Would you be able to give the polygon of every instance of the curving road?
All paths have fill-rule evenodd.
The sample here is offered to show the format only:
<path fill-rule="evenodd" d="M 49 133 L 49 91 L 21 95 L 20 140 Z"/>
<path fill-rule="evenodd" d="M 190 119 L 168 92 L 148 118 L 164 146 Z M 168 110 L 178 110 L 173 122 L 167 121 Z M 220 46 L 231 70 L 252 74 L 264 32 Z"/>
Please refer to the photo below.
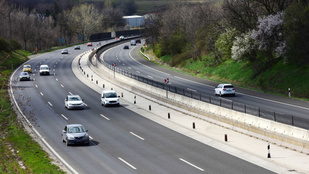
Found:
<path fill-rule="evenodd" d="M 104 53 L 103 57 L 104 61 L 110 64 L 116 63 L 117 67 L 128 72 L 142 76 L 155 81 L 164 82 L 164 79 L 168 78 L 171 85 L 191 91 L 206 94 L 214 97 L 214 87 L 218 85 L 218 83 L 212 82 L 207 80 L 194 77 L 161 67 L 144 59 L 139 53 L 142 44 L 135 46 L 130 46 L 129 49 L 123 49 L 123 45 L 129 45 L 129 43 L 125 43 L 110 49 Z M 296 100 L 290 98 L 282 97 L 251 90 L 240 88 L 236 88 L 237 93 L 235 97 L 217 97 L 226 100 L 241 103 L 248 105 L 265 109 L 270 111 L 274 111 L 283 115 L 292 116 L 303 119 L 308 119 L 303 124 L 308 124 L 309 120 L 309 102 L 302 101 Z M 270 119 L 272 119 L 274 114 L 270 112 Z M 291 121 L 290 118 L 286 117 L 287 121 Z M 302 120 L 297 123 L 302 124 Z"/>
<path fill-rule="evenodd" d="M 33 72 L 31 76 L 32 81 L 18 81 L 18 76 L 22 68 L 18 68 L 12 76 L 12 88 L 13 94 L 20 108 L 43 138 L 60 156 L 71 168 L 72 173 L 190 173 L 268 173 L 272 172 L 221 151 L 215 149 L 153 122 L 138 114 L 126 108 L 129 106 L 111 107 L 105 108 L 100 105 L 100 94 L 90 88 L 76 78 L 72 71 L 72 60 L 77 56 L 83 52 L 91 48 L 81 45 L 81 50 L 73 50 L 73 48 L 69 48 L 69 55 L 63 55 L 58 51 L 43 54 L 29 61 L 33 68 Z M 61 138 L 61 131 L 65 125 L 71 123 L 82 123 L 88 131 L 91 137 L 91 141 L 90 146 L 65 146 Z M 69 111 L 64 108 L 64 97 L 69 94 L 79 94 L 83 99 L 87 106 L 84 110 L 71 110 Z M 41 64 L 47 64 L 51 69 L 51 75 L 47 76 L 39 76 L 38 69 Z M 129 64 L 131 61 L 125 62 Z M 133 66 L 140 66 L 136 64 Z"/>

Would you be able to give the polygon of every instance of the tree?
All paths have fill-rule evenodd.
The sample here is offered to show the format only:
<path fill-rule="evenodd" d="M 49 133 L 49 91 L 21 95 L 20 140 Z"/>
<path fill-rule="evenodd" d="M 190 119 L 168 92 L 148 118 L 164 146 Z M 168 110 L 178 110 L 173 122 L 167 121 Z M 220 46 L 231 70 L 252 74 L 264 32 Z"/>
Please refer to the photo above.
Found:
<path fill-rule="evenodd" d="M 76 28 L 76 33 L 82 35 L 84 39 L 88 40 L 91 34 L 100 31 L 100 27 L 103 19 L 103 14 L 102 16 L 96 8 L 95 8 L 93 4 L 83 4 L 79 6 L 74 6 L 71 11 L 66 11 L 64 14 L 68 22 L 72 27 Z"/>
<path fill-rule="evenodd" d="M 236 36 L 239 35 L 239 34 L 234 27 L 230 29 L 226 29 L 226 31 L 220 35 L 218 39 L 216 41 L 215 45 L 217 50 L 220 55 L 221 58 L 222 56 L 222 61 L 226 60 L 230 58 L 231 58 L 232 54 L 231 50 Z"/>
<path fill-rule="evenodd" d="M 286 38 L 287 52 L 287 57 L 289 61 L 299 64 L 308 64 L 309 62 L 309 46 L 308 42 L 309 38 L 309 5 L 308 1 L 297 1 L 297 2 L 290 6 L 286 11 L 284 17 L 284 33 Z"/>
<path fill-rule="evenodd" d="M 242 33 L 240 37 L 236 37 L 233 43 L 232 50 L 232 59 L 237 61 L 238 60 L 248 60 L 251 62 L 255 62 L 256 60 L 257 55 L 255 51 L 257 48 L 258 44 L 255 40 L 251 38 L 252 33 L 250 32 L 246 32 L 248 33 L 243 34 Z"/>
<path fill-rule="evenodd" d="M 284 55 L 285 51 L 285 42 L 283 34 L 283 21 L 282 17 L 284 13 L 280 12 L 275 15 L 271 15 L 264 17 L 259 17 L 258 22 L 257 30 L 253 30 L 251 36 L 254 39 L 259 43 L 259 50 L 263 50 L 267 52 L 267 56 L 269 60 L 270 63 L 274 57 L 280 57 Z"/>

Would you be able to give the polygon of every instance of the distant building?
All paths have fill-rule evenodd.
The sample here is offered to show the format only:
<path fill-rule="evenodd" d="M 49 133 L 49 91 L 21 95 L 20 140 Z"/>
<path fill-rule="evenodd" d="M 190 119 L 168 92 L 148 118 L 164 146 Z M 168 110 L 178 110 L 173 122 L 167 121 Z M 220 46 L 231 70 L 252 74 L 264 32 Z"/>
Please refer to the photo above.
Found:
<path fill-rule="evenodd" d="M 136 28 L 143 27 L 145 23 L 145 17 L 143 16 L 134 15 L 132 16 L 124 16 L 123 19 L 127 22 L 125 23 L 131 27 L 129 28 Z"/>

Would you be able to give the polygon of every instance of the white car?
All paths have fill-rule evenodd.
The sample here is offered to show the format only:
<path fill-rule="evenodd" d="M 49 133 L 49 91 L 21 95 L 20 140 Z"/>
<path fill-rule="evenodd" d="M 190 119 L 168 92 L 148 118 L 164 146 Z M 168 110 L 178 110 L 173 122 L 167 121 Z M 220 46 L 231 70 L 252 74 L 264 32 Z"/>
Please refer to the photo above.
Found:
<path fill-rule="evenodd" d="M 235 96 L 235 89 L 233 85 L 231 84 L 219 84 L 215 89 L 215 95 L 223 96 L 224 95 L 230 95 Z"/>
<path fill-rule="evenodd" d="M 82 99 L 79 95 L 67 95 L 67 97 L 66 97 L 64 102 L 65 104 L 65 108 L 70 109 L 84 109 L 85 105 L 85 104 Z"/>
<path fill-rule="evenodd" d="M 68 54 L 68 50 L 67 49 L 63 49 L 61 52 L 61 54 Z"/>
<path fill-rule="evenodd" d="M 119 96 L 117 96 L 117 93 L 115 91 L 111 90 L 103 90 L 101 94 L 101 104 L 104 106 L 112 105 L 119 106 L 120 104 L 119 100 Z"/>
<path fill-rule="evenodd" d="M 40 73 L 40 75 L 49 75 L 50 73 L 50 69 L 48 65 L 40 65 L 39 71 Z"/>

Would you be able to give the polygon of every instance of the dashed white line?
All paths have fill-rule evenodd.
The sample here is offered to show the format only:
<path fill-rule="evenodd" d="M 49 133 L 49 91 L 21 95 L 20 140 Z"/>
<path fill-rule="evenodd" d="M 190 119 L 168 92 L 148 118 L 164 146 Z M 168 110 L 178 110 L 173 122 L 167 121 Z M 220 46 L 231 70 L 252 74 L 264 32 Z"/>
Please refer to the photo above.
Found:
<path fill-rule="evenodd" d="M 127 67 L 130 69 L 131 69 L 131 67 Z"/>
<path fill-rule="evenodd" d="M 122 65 L 125 66 L 124 62 Z"/>
<path fill-rule="evenodd" d="M 179 158 L 180 160 L 192 166 L 193 167 L 194 167 L 202 171 L 203 171 L 205 170 L 201 168 L 185 160 L 181 158 Z"/>
<path fill-rule="evenodd" d="M 99 115 L 107 120 L 111 120 L 110 119 L 102 114 Z"/>
<path fill-rule="evenodd" d="M 41 96 L 45 96 L 44 95 L 41 91 L 40 94 Z"/>
<path fill-rule="evenodd" d="M 93 138 L 93 136 L 92 138 L 89 134 L 89 137 L 92 141 Z"/>
<path fill-rule="evenodd" d="M 38 88 L 38 85 L 35 85 L 36 88 Z"/>
<path fill-rule="evenodd" d="M 74 95 L 70 92 L 69 93 L 70 95 Z"/>
<path fill-rule="evenodd" d="M 56 78 L 56 81 L 58 81 L 58 78 Z"/>
<path fill-rule="evenodd" d="M 139 73 L 141 72 L 137 71 L 135 72 Z"/>
<path fill-rule="evenodd" d="M 122 161 L 122 162 L 126 164 L 133 169 L 136 170 L 136 168 L 132 165 L 126 161 L 119 157 L 117 158 Z"/>
<path fill-rule="evenodd" d="M 67 116 L 66 118 L 63 114 L 60 115 L 66 120 L 68 120 Z"/>
<path fill-rule="evenodd" d="M 153 77 L 149 75 L 147 76 L 152 79 L 153 79 Z"/>
<path fill-rule="evenodd" d="M 51 106 L 54 106 L 49 102 L 47 103 Z"/>
<path fill-rule="evenodd" d="M 136 134 L 132 132 L 129 133 L 131 134 L 138 138 L 142 140 L 144 140 L 144 138 L 143 138 L 140 136 L 139 136 Z"/>
<path fill-rule="evenodd" d="M 63 84 L 61 84 L 61 87 L 64 88 Z"/>

